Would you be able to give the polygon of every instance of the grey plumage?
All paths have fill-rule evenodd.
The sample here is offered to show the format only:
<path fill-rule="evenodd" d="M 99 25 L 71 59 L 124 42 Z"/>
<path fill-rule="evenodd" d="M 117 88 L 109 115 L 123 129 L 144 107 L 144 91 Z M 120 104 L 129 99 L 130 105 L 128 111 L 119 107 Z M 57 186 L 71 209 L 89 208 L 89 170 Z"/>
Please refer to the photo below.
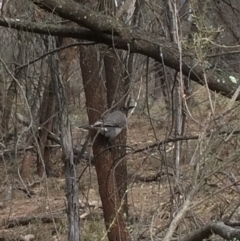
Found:
<path fill-rule="evenodd" d="M 106 137 L 111 139 L 114 138 L 126 127 L 127 123 L 127 116 L 126 116 L 129 109 L 136 107 L 134 106 L 130 106 L 126 107 L 123 107 L 118 110 L 112 112 L 102 117 L 93 124 L 86 127 L 82 127 L 85 129 L 94 129 Z"/>

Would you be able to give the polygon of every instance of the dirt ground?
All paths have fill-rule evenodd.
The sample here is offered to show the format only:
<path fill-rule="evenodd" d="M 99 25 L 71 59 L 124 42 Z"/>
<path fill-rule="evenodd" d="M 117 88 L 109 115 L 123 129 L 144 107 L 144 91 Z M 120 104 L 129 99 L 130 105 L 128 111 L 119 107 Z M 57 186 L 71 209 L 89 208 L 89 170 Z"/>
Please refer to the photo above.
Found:
<path fill-rule="evenodd" d="M 192 182 L 195 171 L 194 167 L 188 164 L 197 144 L 196 140 L 190 143 L 184 142 L 186 153 L 182 158 L 181 173 L 177 185 L 173 185 L 174 181 L 172 158 L 173 154 L 172 146 L 170 144 L 160 148 L 146 151 L 132 155 L 128 155 L 128 197 L 130 216 L 130 220 L 127 227 L 134 240 L 146 239 L 161 240 L 171 219 L 182 206 L 187 196 L 192 189 Z M 0 192 L 0 240 L 16 240 L 30 234 L 34 235 L 36 240 L 67 240 L 67 227 L 65 185 L 64 177 L 44 179 L 29 188 L 30 195 L 24 191 L 24 187 L 17 173 L 17 163 L 9 165 L 1 161 L 0 170 L 1 183 Z M 199 180 L 205 180 L 193 198 L 191 206 L 176 231 L 176 235 L 183 235 L 200 227 L 210 220 L 219 220 L 232 213 L 234 219 L 238 219 L 239 211 L 238 206 L 239 194 L 237 185 L 233 185 L 227 174 L 231 173 L 237 182 L 239 177 L 239 170 L 237 146 L 227 142 L 222 147 L 218 144 L 212 146 L 200 167 L 202 171 L 199 175 Z M 79 183 L 80 194 L 81 240 L 107 240 L 103 220 L 103 216 L 100 199 L 98 193 L 98 186 L 94 166 L 87 168 Z M 155 143 L 157 135 L 158 140 L 166 138 L 166 134 L 170 124 L 165 120 L 151 122 L 143 115 L 135 115 L 130 118 L 128 129 L 128 145 L 136 149 Z M 223 160 L 217 160 L 216 153 L 226 152 L 228 148 L 233 148 L 235 155 L 228 156 Z M 84 170 L 86 164 L 79 164 L 76 169 L 79 174 Z M 33 173 L 31 183 L 39 179 Z M 196 133 L 194 128 L 188 127 L 189 133 Z M 151 126 L 154 125 L 155 135 Z"/>

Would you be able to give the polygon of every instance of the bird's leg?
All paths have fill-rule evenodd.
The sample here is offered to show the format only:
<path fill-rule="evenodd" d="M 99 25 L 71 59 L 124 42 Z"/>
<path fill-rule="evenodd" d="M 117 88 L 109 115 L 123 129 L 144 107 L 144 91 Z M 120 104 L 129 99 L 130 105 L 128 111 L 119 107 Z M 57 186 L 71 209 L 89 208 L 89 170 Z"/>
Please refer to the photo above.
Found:
<path fill-rule="evenodd" d="M 107 138 L 107 144 L 110 149 L 112 148 L 110 147 L 112 147 L 114 143 L 112 142 L 114 141 L 109 138 Z"/>

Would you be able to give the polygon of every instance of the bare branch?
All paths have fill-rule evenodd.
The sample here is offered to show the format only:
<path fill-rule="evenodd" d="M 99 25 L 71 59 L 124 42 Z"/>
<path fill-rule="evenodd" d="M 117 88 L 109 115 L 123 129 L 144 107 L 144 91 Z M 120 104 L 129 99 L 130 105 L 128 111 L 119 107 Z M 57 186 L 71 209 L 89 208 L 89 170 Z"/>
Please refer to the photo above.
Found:
<path fill-rule="evenodd" d="M 212 234 L 216 234 L 227 240 L 240 240 L 240 229 L 234 228 L 229 225 L 231 225 L 230 221 L 227 225 L 227 222 L 226 224 L 222 222 L 214 222 L 216 223 L 211 223 L 194 232 L 190 235 L 188 235 L 182 239 L 179 240 L 182 241 L 201 241 L 204 239 L 208 239 Z"/>
<path fill-rule="evenodd" d="M 77 27 L 72 27 L 61 25 L 57 29 L 56 25 L 49 25 L 45 23 L 42 23 L 38 25 L 31 23 L 19 20 L 11 22 L 10 20 L 0 19 L 0 25 L 2 26 L 15 28 L 24 31 L 55 35 L 69 37 L 74 37 L 80 39 L 84 39 L 100 43 L 104 43 L 119 49 L 129 50 L 133 53 L 139 53 L 150 57 L 178 71 L 180 65 L 178 48 L 176 44 L 169 41 L 165 37 L 144 31 L 139 29 L 133 28 L 114 18 L 100 14 L 92 10 L 81 4 L 70 1 L 60 0 L 62 1 L 53 0 L 49 1 L 45 0 L 39 0 L 37 1 L 31 0 L 36 4 L 64 18 L 75 22 L 91 30 Z M 215 71 L 214 74 L 211 68 L 204 71 L 208 76 L 208 85 L 209 89 L 219 92 L 227 97 L 231 97 L 234 93 L 238 85 L 237 83 L 239 78 L 238 74 L 234 73 L 229 74 L 225 71 Z M 203 68 L 194 57 L 196 55 L 188 49 L 182 48 L 183 63 L 182 64 L 182 73 L 186 76 L 199 83 L 205 85 L 203 73 Z M 239 100 L 240 96 L 236 98 Z"/>
<path fill-rule="evenodd" d="M 73 148 L 74 156 L 74 161 L 75 163 L 79 163 L 79 159 L 83 158 L 84 159 L 90 162 L 93 160 L 93 157 L 85 151 L 86 147 L 84 145 L 82 150 L 79 150 L 75 148 Z M 16 119 L 17 119 L 19 123 L 23 124 L 24 126 L 28 126 L 30 125 L 30 121 L 25 117 L 20 114 L 21 113 L 16 113 Z M 52 141 L 53 141 L 61 146 L 61 139 L 53 133 L 52 132 L 48 132 L 48 136 L 47 138 Z M 20 147 L 16 150 L 29 150 L 34 148 L 31 146 L 29 147 Z M 1 152 L 0 151 L 0 155 L 3 154 L 11 152 L 14 152 L 14 150 L 5 150 Z M 40 126 L 39 128 L 41 128 Z M 86 144 L 87 146 L 87 143 Z"/>

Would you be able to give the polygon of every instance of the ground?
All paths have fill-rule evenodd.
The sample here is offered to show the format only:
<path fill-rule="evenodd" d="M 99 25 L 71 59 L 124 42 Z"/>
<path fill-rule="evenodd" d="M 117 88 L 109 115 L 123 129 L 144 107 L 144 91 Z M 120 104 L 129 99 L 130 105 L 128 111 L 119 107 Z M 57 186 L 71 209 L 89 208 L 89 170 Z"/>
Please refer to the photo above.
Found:
<path fill-rule="evenodd" d="M 128 173 L 129 186 L 128 197 L 130 212 L 130 220 L 128 224 L 128 228 L 134 240 L 146 237 L 155 240 L 160 240 L 166 232 L 165 228 L 172 216 L 176 214 L 177 208 L 181 208 L 185 199 L 191 190 L 195 167 L 189 165 L 189 160 L 192 156 L 198 142 L 194 140 L 189 144 L 184 142 L 186 152 L 182 158 L 181 173 L 178 185 L 169 185 L 174 183 L 172 156 L 173 152 L 171 144 L 159 149 L 149 150 L 128 156 Z M 43 179 L 31 188 L 31 198 L 18 187 L 22 185 L 14 166 L 1 162 L 0 231 L 0 240 L 11 240 L 31 234 L 35 235 L 35 240 L 67 240 L 67 225 L 65 189 L 65 181 L 63 177 Z M 237 160 L 238 152 L 232 142 L 226 141 L 222 144 L 216 141 L 216 146 L 202 143 L 203 156 L 207 153 L 200 167 L 203 173 L 199 174 L 199 180 L 206 179 L 199 191 L 193 198 L 190 210 L 186 214 L 177 230 L 177 234 L 185 234 L 194 230 L 210 220 L 217 220 L 233 213 L 234 219 L 238 218 L 238 212 L 237 204 L 239 197 L 238 188 L 227 175 L 231 172 L 236 182 L 239 177 Z M 79 183 L 80 193 L 79 197 L 81 209 L 80 208 L 81 222 L 80 220 L 82 240 L 107 240 L 104 227 L 102 210 L 98 190 L 97 180 L 94 167 L 90 166 L 85 172 Z M 155 134 L 159 140 L 166 138 L 166 134 L 169 124 L 164 117 L 159 121 L 153 119 L 153 123 L 142 113 L 132 115 L 128 127 L 128 145 L 136 149 L 152 144 L 156 141 Z M 190 134 L 196 134 L 196 125 L 189 125 L 188 130 Z M 225 160 L 217 160 L 216 155 L 225 152 Z M 79 174 L 84 170 L 85 164 L 78 164 L 77 170 Z M 180 189 L 175 194 L 175 200 L 171 199 L 171 190 Z M 226 150 L 234 150 L 235 154 L 229 157 Z M 171 209 L 173 201 L 177 203 L 175 210 Z M 39 179 L 33 174 L 31 182 Z M 156 178 L 151 178 L 158 173 L 162 174 Z M 151 126 L 154 125 L 155 135 Z M 166 169 L 166 159 L 169 162 Z M 61 157 L 56 155 L 56 159 Z"/>

